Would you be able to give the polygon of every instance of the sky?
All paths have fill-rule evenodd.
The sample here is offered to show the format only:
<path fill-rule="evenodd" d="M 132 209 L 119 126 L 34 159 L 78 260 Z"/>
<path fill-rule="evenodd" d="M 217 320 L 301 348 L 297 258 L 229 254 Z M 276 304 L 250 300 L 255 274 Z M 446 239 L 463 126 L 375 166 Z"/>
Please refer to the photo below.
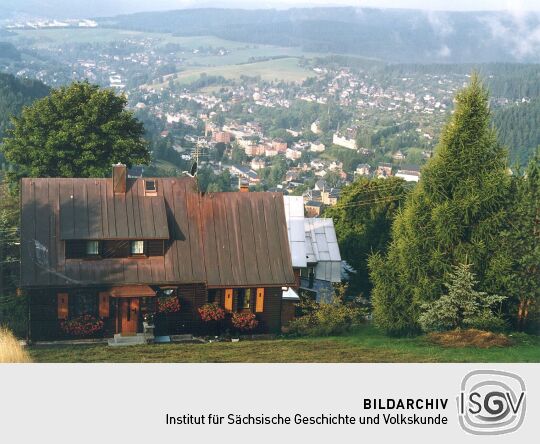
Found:
<path fill-rule="evenodd" d="M 247 9 L 264 8 L 272 8 L 285 9 L 293 7 L 326 6 L 348 6 L 386 8 L 405 8 L 409 9 L 466 11 L 495 10 L 508 10 L 515 14 L 523 15 L 528 11 L 535 11 L 540 12 L 540 0 L 0 0 L 0 19 L 21 16 L 65 18 L 84 17 L 108 17 L 120 14 L 126 14 L 143 11 L 158 11 L 189 8 L 208 7 L 243 8 Z"/>
<path fill-rule="evenodd" d="M 529 10 L 540 11 L 540 0 L 421 0 L 261 0 L 257 1 L 249 0 L 232 0 L 230 6 L 251 8 L 262 7 L 285 7 L 304 6 L 347 5 L 384 8 L 400 8 L 434 10 L 516 10 L 516 9 L 525 11 Z M 168 8 L 172 9 L 176 8 L 197 7 L 201 0 L 155 0 L 151 2 L 147 0 L 130 0 L 131 5 L 140 8 Z M 227 5 L 227 0 L 207 1 L 201 3 Z"/>

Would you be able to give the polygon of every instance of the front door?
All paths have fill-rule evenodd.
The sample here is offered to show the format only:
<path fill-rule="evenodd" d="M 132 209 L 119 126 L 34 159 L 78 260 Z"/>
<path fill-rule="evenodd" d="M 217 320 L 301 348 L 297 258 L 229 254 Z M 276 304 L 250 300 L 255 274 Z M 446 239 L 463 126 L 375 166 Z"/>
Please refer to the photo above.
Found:
<path fill-rule="evenodd" d="M 133 335 L 137 333 L 139 316 L 139 298 L 121 298 L 120 301 L 119 313 L 120 315 L 120 332 L 124 335 Z"/>

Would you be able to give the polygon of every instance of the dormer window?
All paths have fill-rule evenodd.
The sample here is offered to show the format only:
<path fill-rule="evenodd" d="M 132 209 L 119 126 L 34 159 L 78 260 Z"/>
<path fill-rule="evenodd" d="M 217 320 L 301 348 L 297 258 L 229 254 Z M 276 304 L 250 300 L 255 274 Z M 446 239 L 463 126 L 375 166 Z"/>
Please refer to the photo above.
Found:
<path fill-rule="evenodd" d="M 144 181 L 145 185 L 145 196 L 157 196 L 157 181 L 153 179 L 148 179 Z"/>
<path fill-rule="evenodd" d="M 85 251 L 87 256 L 98 256 L 99 254 L 99 241 L 92 240 L 90 241 L 86 241 L 86 246 Z"/>
<path fill-rule="evenodd" d="M 131 255 L 136 256 L 144 255 L 144 241 L 140 240 L 135 240 L 137 241 L 131 241 L 130 251 Z"/>

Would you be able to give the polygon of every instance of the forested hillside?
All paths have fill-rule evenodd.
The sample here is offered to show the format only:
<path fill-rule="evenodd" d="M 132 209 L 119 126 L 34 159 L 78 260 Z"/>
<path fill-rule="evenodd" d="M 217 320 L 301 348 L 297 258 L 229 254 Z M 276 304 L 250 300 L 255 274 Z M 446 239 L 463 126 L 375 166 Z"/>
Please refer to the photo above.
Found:
<path fill-rule="evenodd" d="M 529 14 L 519 27 L 515 23 L 516 17 L 506 12 L 429 12 L 415 10 L 341 7 L 343 8 L 297 8 L 286 10 L 199 9 L 131 14 L 100 20 L 101 25 L 144 31 L 170 32 L 185 36 L 212 35 L 226 39 L 251 43 L 296 46 L 309 51 L 353 54 L 395 62 L 472 62 L 477 63 L 499 61 L 539 61 L 539 42 L 533 37 L 540 27 L 540 16 L 533 13 Z"/>
<path fill-rule="evenodd" d="M 535 150 L 540 144 L 540 97 L 528 103 L 525 103 L 504 108 L 496 111 L 493 115 L 493 121 L 499 132 L 499 139 L 509 148 L 510 160 L 514 163 L 518 163 L 524 166 L 530 158 L 534 155 Z"/>
<path fill-rule="evenodd" d="M 4 132 L 10 121 L 10 116 L 15 115 L 19 113 L 23 105 L 27 105 L 36 99 L 45 96 L 48 92 L 48 87 L 36 80 L 20 79 L 8 74 L 0 73 L 0 138 L 3 136 Z"/>
<path fill-rule="evenodd" d="M 5 59 L 20 60 L 21 56 L 19 52 L 15 47 L 13 44 L 5 42 L 0 42 L 0 59 Z M 0 37 L 2 32 L 0 28 Z"/>

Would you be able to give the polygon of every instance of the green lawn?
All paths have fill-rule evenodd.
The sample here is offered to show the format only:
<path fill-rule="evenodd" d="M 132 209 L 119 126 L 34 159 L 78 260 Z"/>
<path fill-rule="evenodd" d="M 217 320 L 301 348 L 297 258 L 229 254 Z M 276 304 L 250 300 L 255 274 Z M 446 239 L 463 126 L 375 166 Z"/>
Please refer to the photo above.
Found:
<path fill-rule="evenodd" d="M 162 344 L 113 348 L 106 345 L 33 347 L 29 349 L 32 359 L 37 362 L 360 362 L 530 362 L 540 362 L 540 337 L 532 336 L 522 336 L 519 342 L 510 347 L 483 349 L 469 347 L 463 348 L 445 348 L 428 343 L 424 337 L 395 339 L 386 337 L 370 327 L 366 327 L 353 334 L 343 337 L 296 339 L 283 339 L 259 341 L 243 341 L 235 343 L 181 344 Z"/>
<path fill-rule="evenodd" d="M 294 57 L 284 58 L 252 63 L 248 63 L 229 65 L 197 67 L 189 68 L 180 72 L 174 82 L 180 84 L 188 84 L 198 79 L 202 73 L 209 75 L 220 75 L 227 79 L 238 79 L 243 75 L 255 77 L 260 76 L 262 80 L 272 81 L 277 80 L 281 80 L 289 82 L 300 82 L 304 80 L 308 77 L 314 75 L 313 71 L 298 65 L 299 59 Z M 149 85 L 154 88 L 166 87 L 168 82 L 158 84 Z"/>

